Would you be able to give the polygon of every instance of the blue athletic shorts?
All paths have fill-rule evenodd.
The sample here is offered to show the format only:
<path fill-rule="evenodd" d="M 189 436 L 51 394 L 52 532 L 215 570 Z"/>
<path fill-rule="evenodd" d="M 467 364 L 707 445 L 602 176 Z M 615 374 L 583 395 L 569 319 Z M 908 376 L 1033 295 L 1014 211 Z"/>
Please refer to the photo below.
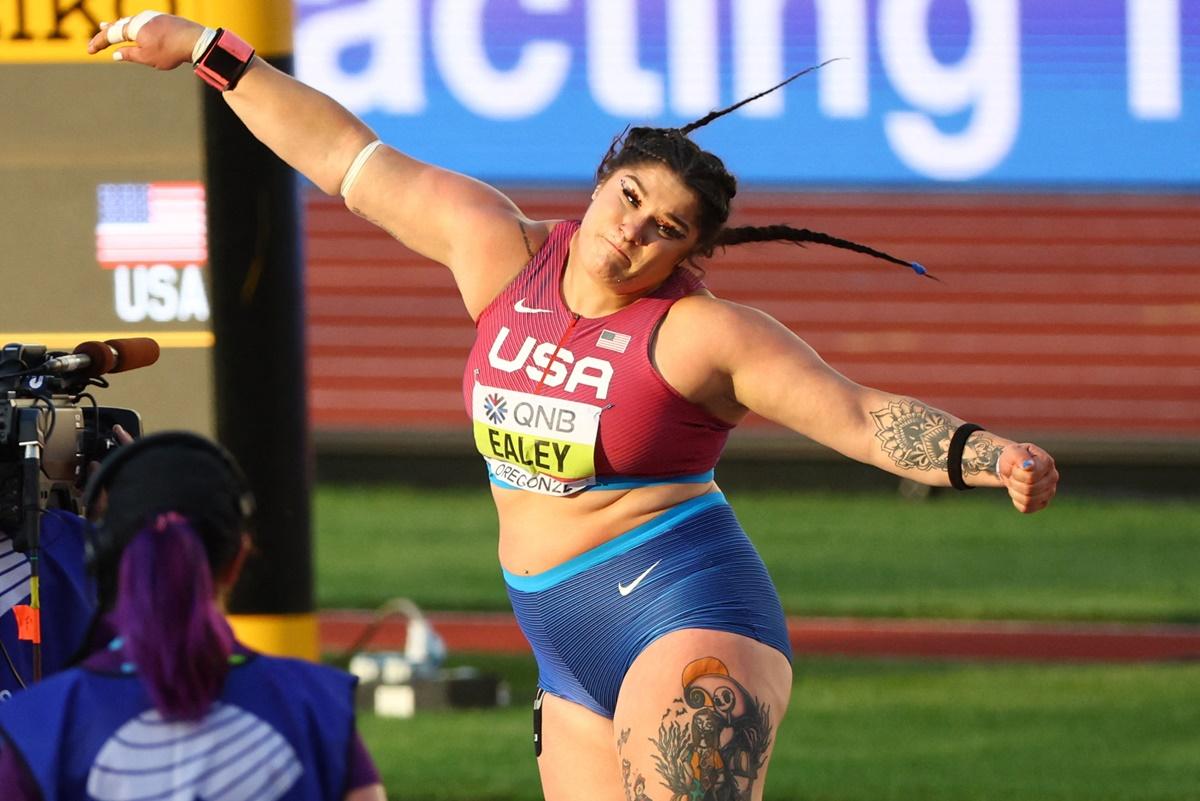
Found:
<path fill-rule="evenodd" d="M 545 691 L 582 705 L 607 718 L 613 717 L 620 685 L 636 657 L 657 638 L 680 629 L 710 629 L 739 634 L 771 646 L 792 659 L 786 624 L 778 595 L 763 564 L 721 493 L 715 492 L 688 500 L 654 519 L 537 576 L 520 576 L 504 571 L 508 591 L 517 620 L 534 651 L 539 669 L 539 684 Z"/>

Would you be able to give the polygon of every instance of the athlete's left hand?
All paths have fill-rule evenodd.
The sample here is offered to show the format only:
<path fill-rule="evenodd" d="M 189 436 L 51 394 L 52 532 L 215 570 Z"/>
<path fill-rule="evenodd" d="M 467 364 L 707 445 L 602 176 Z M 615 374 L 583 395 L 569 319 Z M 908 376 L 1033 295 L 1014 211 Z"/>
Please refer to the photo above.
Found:
<path fill-rule="evenodd" d="M 998 465 L 1000 478 L 1008 492 L 1014 506 L 1022 513 L 1033 513 L 1046 507 L 1056 493 L 1059 476 L 1053 457 L 1043 449 L 1030 443 L 1014 443 L 1005 447 L 1001 454 Z"/>
<path fill-rule="evenodd" d="M 144 11 L 134 16 L 122 18 L 113 23 L 101 22 L 99 31 L 88 43 L 88 53 L 95 54 L 114 45 L 128 45 L 114 51 L 113 58 L 119 61 L 146 65 L 161 70 L 170 70 L 191 61 L 193 49 L 205 30 L 204 26 L 183 18 L 155 11 Z"/>

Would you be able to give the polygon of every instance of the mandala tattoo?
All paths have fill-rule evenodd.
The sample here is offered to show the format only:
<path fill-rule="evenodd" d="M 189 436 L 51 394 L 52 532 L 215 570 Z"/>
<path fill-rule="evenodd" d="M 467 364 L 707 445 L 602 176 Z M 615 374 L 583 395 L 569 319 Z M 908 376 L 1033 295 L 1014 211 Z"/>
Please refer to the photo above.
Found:
<path fill-rule="evenodd" d="M 947 453 L 953 431 L 949 418 L 944 414 L 911 400 L 898 400 L 890 403 L 887 408 L 871 412 L 877 428 L 875 436 L 880 442 L 883 450 L 900 468 L 922 470 L 945 470 L 947 466 Z"/>
<path fill-rule="evenodd" d="M 875 436 L 880 442 L 882 450 L 901 468 L 919 470 L 947 470 L 949 444 L 956 427 L 947 415 L 913 400 L 898 400 L 890 403 L 886 408 L 871 412 L 877 428 Z M 962 470 L 965 475 L 995 473 L 1003 447 L 983 431 L 971 433 L 964 448 Z"/>
<path fill-rule="evenodd" d="M 674 700 L 661 719 L 657 738 L 651 738 L 659 753 L 653 757 L 663 785 L 671 791 L 671 801 L 748 801 L 772 740 L 769 709 L 730 676 L 726 666 L 717 658 L 709 657 L 694 661 L 685 667 L 682 677 L 683 696 Z M 644 801 L 642 796 L 631 796 L 627 789 L 627 801 Z"/>

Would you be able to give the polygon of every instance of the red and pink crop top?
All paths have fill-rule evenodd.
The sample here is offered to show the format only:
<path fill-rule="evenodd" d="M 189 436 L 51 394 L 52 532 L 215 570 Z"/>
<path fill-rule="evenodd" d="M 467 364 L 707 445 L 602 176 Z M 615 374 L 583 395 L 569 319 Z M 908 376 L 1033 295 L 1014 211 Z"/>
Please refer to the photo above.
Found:
<path fill-rule="evenodd" d="M 464 400 L 473 424 L 475 445 L 484 457 L 493 483 L 553 495 L 568 495 L 591 487 L 615 489 L 659 483 L 708 481 L 733 425 L 713 416 L 672 389 L 650 362 L 650 338 L 674 302 L 704 287 L 700 279 L 684 269 L 677 270 L 657 291 L 610 315 L 594 319 L 580 317 L 567 308 L 560 291 L 571 239 L 580 223 L 569 221 L 558 224 L 542 247 L 506 289 L 490 303 L 477 320 L 477 336 L 469 356 L 463 382 Z"/>

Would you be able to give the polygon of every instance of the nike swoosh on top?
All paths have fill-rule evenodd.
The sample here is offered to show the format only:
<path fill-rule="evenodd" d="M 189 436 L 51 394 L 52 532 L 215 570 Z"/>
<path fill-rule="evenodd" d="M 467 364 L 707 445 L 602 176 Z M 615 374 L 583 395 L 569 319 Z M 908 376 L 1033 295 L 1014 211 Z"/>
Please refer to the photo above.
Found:
<path fill-rule="evenodd" d="M 523 297 L 514 304 L 514 310 L 520 313 L 534 314 L 539 313 L 552 313 L 552 310 L 547 309 L 535 308 L 529 307 L 525 305 L 525 299 Z"/>
<path fill-rule="evenodd" d="M 627 584 L 618 583 L 618 589 L 620 595 L 625 596 L 629 595 L 656 566 L 660 563 L 661 559 L 653 564 L 631 582 Z"/>

